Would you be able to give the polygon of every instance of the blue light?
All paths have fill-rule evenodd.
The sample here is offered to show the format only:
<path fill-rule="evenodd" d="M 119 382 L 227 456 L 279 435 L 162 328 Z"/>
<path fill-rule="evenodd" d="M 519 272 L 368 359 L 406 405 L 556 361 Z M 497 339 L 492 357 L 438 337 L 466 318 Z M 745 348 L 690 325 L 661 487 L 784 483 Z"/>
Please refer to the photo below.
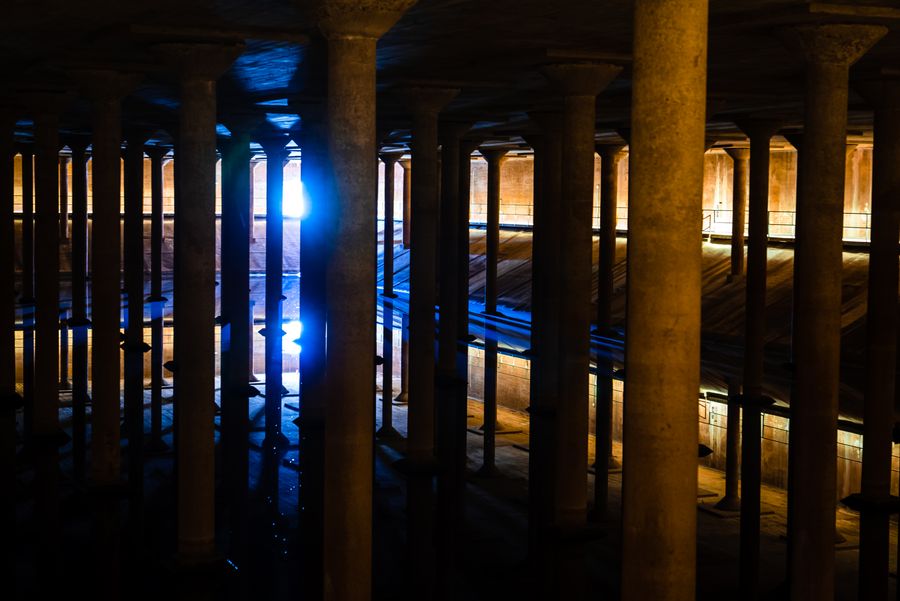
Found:
<path fill-rule="evenodd" d="M 285 217 L 302 219 L 308 214 L 308 200 L 303 183 L 299 179 L 289 178 L 286 177 L 284 182 L 283 209 L 283 214 Z"/>
<path fill-rule="evenodd" d="M 290 355 L 298 355 L 302 352 L 302 347 L 297 341 L 302 337 L 303 325 L 301 321 L 284 321 L 281 326 L 285 333 L 283 340 L 283 353 Z"/>

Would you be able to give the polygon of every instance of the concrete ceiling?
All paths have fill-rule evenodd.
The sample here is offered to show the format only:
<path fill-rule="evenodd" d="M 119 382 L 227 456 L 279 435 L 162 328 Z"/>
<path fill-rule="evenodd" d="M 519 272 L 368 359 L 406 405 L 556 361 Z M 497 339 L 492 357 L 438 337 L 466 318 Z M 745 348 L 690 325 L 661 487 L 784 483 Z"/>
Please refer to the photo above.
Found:
<path fill-rule="evenodd" d="M 220 118 L 248 112 L 264 113 L 276 128 L 302 127 L 302 115 L 322 92 L 322 55 L 313 18 L 316 1 L 280 0 L 88 0 L 6 0 L 0 21 L 0 67 L 5 75 L 0 94 L 14 96 L 18 90 L 58 88 L 75 90 L 71 70 L 87 66 L 143 73 L 142 84 L 125 102 L 125 123 L 157 132 L 154 138 L 163 143 L 177 118 L 178 98 L 176 80 L 150 50 L 156 42 L 177 40 L 246 39 L 247 50 L 219 82 Z M 629 123 L 633 0 L 420 0 L 378 44 L 379 120 L 384 141 L 402 145 L 408 136 L 408 115 L 395 89 L 405 84 L 453 86 L 463 90 L 444 113 L 450 118 L 472 120 L 483 137 L 515 146 L 531 127 L 525 112 L 555 103 L 554 94 L 539 71 L 540 65 L 567 60 L 595 60 L 623 64 L 623 72 L 598 99 L 597 138 L 615 138 L 614 130 Z M 867 0 L 865 5 L 781 0 L 710 0 L 710 18 L 708 127 L 711 135 L 724 144 L 742 138 L 731 119 L 752 114 L 781 116 L 793 127 L 802 126 L 803 65 L 779 40 L 779 29 L 794 23 L 834 21 L 877 22 L 891 27 L 891 33 L 852 69 L 852 80 L 900 70 L 900 9 L 893 0 Z M 75 94 L 61 122 L 65 133 L 89 133 L 89 103 Z M 865 138 L 871 131 L 871 112 L 858 96 L 851 94 L 850 133 Z M 30 139 L 31 123 L 26 110 L 16 132 L 21 140 Z"/>

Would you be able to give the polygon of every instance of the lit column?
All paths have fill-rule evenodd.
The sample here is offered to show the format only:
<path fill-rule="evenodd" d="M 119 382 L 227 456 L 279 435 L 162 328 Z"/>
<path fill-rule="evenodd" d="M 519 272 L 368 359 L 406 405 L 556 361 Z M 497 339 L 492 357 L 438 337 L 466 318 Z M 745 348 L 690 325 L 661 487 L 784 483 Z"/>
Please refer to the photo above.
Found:
<path fill-rule="evenodd" d="M 409 249 L 411 241 L 411 159 L 403 159 L 398 162 L 403 170 L 402 204 L 403 212 L 402 242 L 404 249 Z"/>
<path fill-rule="evenodd" d="M 371 597 L 373 441 L 372 406 L 373 402 L 375 321 L 375 261 L 360 260 L 371 256 L 375 245 L 376 186 L 377 180 L 375 134 L 375 63 L 377 39 L 413 4 L 412 0 L 363 0 L 352 5 L 332 0 L 324 4 L 326 15 L 320 26 L 328 42 L 328 103 L 326 131 L 330 166 L 327 180 L 333 183 L 335 227 L 332 239 L 339 240 L 326 259 L 328 335 L 327 357 L 327 386 L 325 457 L 323 561 L 325 600 L 355 601 L 366 600 Z"/>
<path fill-rule="evenodd" d="M 174 292 L 176 330 L 174 355 L 175 371 L 175 395 L 178 400 L 177 465 L 178 556 L 182 563 L 206 562 L 212 559 L 215 550 L 214 465 L 215 316 L 216 236 L 215 209 L 216 125 L 216 80 L 243 50 L 243 44 L 171 44 L 158 45 L 159 54 L 180 74 L 181 103 L 177 159 L 178 165 L 176 214 L 177 230 L 175 238 L 176 268 Z"/>
<path fill-rule="evenodd" d="M 772 136 L 780 129 L 780 123 L 768 120 L 748 119 L 737 124 L 750 137 L 749 192 L 749 234 L 747 261 L 745 327 L 745 345 L 743 365 L 743 394 L 741 398 L 741 455 L 740 575 L 741 600 L 754 601 L 758 598 L 759 581 L 760 503 L 761 466 L 761 432 L 762 382 L 764 366 L 766 291 L 770 145 Z"/>
<path fill-rule="evenodd" d="M 393 265 L 394 243 L 394 219 L 393 215 L 394 195 L 394 174 L 395 166 L 403 152 L 388 152 L 379 154 L 384 165 L 384 202 L 383 283 L 383 295 L 386 299 L 396 296 L 393 291 L 394 270 Z M 381 439 L 399 438 L 399 434 L 393 426 L 392 408 L 393 404 L 393 325 L 394 317 L 393 306 L 389 300 L 385 300 L 383 307 L 382 380 L 382 425 L 376 434 Z"/>
<path fill-rule="evenodd" d="M 564 529 L 581 527 L 585 522 L 587 507 L 587 448 L 589 424 L 589 366 L 593 248 L 592 236 L 595 107 L 596 97 L 621 70 L 620 66 L 591 63 L 554 64 L 544 68 L 544 73 L 563 96 L 562 131 L 562 172 L 560 217 L 559 260 L 555 267 L 559 272 L 560 300 L 559 340 L 555 360 L 558 370 L 557 437 L 555 495 L 555 523 Z"/>
<path fill-rule="evenodd" d="M 731 266 L 729 281 L 744 275 L 744 237 L 745 213 L 749 196 L 749 168 L 750 152 L 749 148 L 727 147 L 725 151 L 733 160 L 733 192 L 732 215 L 731 254 Z"/>
<path fill-rule="evenodd" d="M 872 222 L 869 268 L 869 282 L 866 325 L 866 375 L 860 519 L 859 599 L 865 601 L 886 599 L 888 594 L 890 521 L 887 509 L 891 496 L 892 431 L 897 353 L 897 303 L 898 275 L 897 240 L 900 229 L 900 132 L 900 81 L 884 80 L 860 86 L 859 90 L 874 108 L 874 128 Z"/>
<path fill-rule="evenodd" d="M 68 177 L 70 158 L 66 156 L 61 155 L 59 159 L 59 209 L 60 213 L 59 226 L 59 240 L 66 241 L 69 237 L 69 200 Z"/>
<path fill-rule="evenodd" d="M 629 162 L 627 333 L 625 400 L 624 404 L 622 601 L 653 599 L 672 601 L 695 599 L 696 579 L 697 449 L 698 445 L 697 400 L 699 385 L 701 273 L 701 208 L 706 100 L 708 0 L 639 0 L 635 3 L 632 114 Z"/>
<path fill-rule="evenodd" d="M 791 542 L 789 557 L 791 599 L 832 599 L 834 594 L 834 547 L 835 527 L 837 428 L 840 366 L 842 241 L 849 67 L 888 32 L 883 26 L 837 25 L 799 26 L 792 28 L 791 49 L 806 59 L 806 93 L 803 148 L 799 160 L 794 280 L 793 335 L 795 374 L 791 403 L 790 464 L 790 504 L 789 537 Z"/>
<path fill-rule="evenodd" d="M 610 337 L 612 333 L 612 301 L 614 294 L 614 270 L 616 259 L 616 230 L 618 187 L 618 174 L 624 146 L 616 144 L 598 144 L 595 149 L 601 160 L 600 205 L 600 229 L 598 255 L 598 298 L 597 333 L 604 337 Z M 595 427 L 595 473 L 593 518 L 599 521 L 606 517 L 608 506 L 608 468 L 617 466 L 612 454 L 613 363 L 610 356 L 601 351 L 597 360 Z"/>
<path fill-rule="evenodd" d="M 66 140 L 72 154 L 72 227 L 71 231 L 72 297 L 72 310 L 68 325 L 73 328 L 72 371 L 72 414 L 74 474 L 80 483 L 84 478 L 86 439 L 86 407 L 88 399 L 88 338 L 87 297 L 88 235 L 87 190 L 87 165 L 86 150 L 89 140 L 79 138 Z"/>
<path fill-rule="evenodd" d="M 283 356 L 282 352 L 283 336 L 282 332 L 283 262 L 283 168 L 288 156 L 285 146 L 287 139 L 283 137 L 265 138 L 260 141 L 266 154 L 266 247 L 265 310 L 265 437 L 264 444 L 268 450 L 281 449 L 289 442 L 281 429 L 282 397 L 282 372 Z"/>

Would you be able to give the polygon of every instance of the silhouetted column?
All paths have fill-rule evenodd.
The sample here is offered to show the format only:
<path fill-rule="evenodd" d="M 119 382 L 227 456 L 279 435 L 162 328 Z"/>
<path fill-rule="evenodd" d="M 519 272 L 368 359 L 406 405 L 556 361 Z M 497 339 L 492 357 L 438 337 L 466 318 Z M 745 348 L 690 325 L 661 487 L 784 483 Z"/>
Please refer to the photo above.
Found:
<path fill-rule="evenodd" d="M 375 134 L 375 42 L 413 2 L 409 0 L 363 0 L 348 8 L 343 3 L 328 0 L 320 27 L 328 42 L 328 96 L 327 131 L 329 164 L 328 181 L 333 183 L 335 227 L 332 238 L 340 241 L 327 256 L 327 315 L 328 323 L 325 464 L 327 477 L 324 488 L 323 553 L 325 600 L 363 601 L 371 597 L 373 441 L 372 412 L 374 372 L 373 350 L 375 339 L 375 261 L 360 260 L 371 255 L 375 246 L 376 185 L 377 181 Z"/>
<path fill-rule="evenodd" d="M 72 227 L 71 231 L 72 269 L 72 310 L 69 325 L 73 330 L 72 366 L 72 419 L 73 441 L 73 464 L 76 480 L 80 482 L 84 479 L 86 443 L 86 407 L 88 399 L 88 351 L 87 287 L 88 243 L 87 181 L 86 147 L 89 139 L 69 139 L 67 143 L 72 153 Z"/>
<path fill-rule="evenodd" d="M 230 525 L 234 534 L 232 548 L 239 561 L 247 560 L 248 526 L 247 522 L 249 474 L 248 440 L 249 428 L 249 352 L 250 316 L 249 295 L 250 151 L 250 130 L 255 123 L 229 121 L 227 125 L 232 134 L 231 138 L 220 145 L 222 150 L 221 284 L 220 385 L 221 419 L 225 482 Z"/>
<path fill-rule="evenodd" d="M 383 265 L 383 296 L 388 297 L 396 297 L 393 291 L 394 269 L 394 214 L 393 210 L 394 204 L 394 173 L 395 165 L 402 155 L 401 151 L 392 153 L 381 153 L 380 157 L 384 164 L 384 192 Z M 393 396 L 389 390 L 386 398 Z"/>
<path fill-rule="evenodd" d="M 759 587 L 761 453 L 761 432 L 762 382 L 764 366 L 766 292 L 770 146 L 771 138 L 781 126 L 779 122 L 768 120 L 750 119 L 737 123 L 750 139 L 749 190 L 749 237 L 747 255 L 745 330 L 745 346 L 743 364 L 743 394 L 741 398 L 741 454 L 740 579 L 741 599 L 745 601 L 757 600 Z"/>
<path fill-rule="evenodd" d="M 726 147 L 725 151 L 733 160 L 733 187 L 731 250 L 731 267 L 729 280 L 741 277 L 744 271 L 744 237 L 745 215 L 749 194 L 749 166 L 750 152 L 748 148 Z"/>
<path fill-rule="evenodd" d="M 395 405 L 407 405 L 409 398 L 408 393 L 409 371 L 409 312 L 401 314 L 401 331 L 400 370 L 401 374 L 400 390 L 394 401 Z"/>
<path fill-rule="evenodd" d="M 618 172 L 624 146 L 615 144 L 598 144 L 595 148 L 601 160 L 600 203 L 600 227 L 598 255 L 598 296 L 597 333 L 604 337 L 612 337 L 612 300 L 614 293 L 614 270 L 616 259 L 616 230 L 618 187 Z M 596 384 L 595 441 L 595 474 L 593 519 L 600 520 L 606 516 L 608 501 L 608 468 L 618 466 L 612 455 L 612 441 L 613 363 L 609 355 L 602 351 L 598 354 Z"/>
<path fill-rule="evenodd" d="M 176 222 L 175 251 L 178 265 L 175 275 L 175 395 L 179 406 L 177 431 L 178 557 L 184 564 L 211 560 L 215 550 L 214 485 L 215 295 L 216 256 L 215 189 L 216 147 L 216 79 L 223 74 L 243 49 L 243 44 L 172 44 L 160 44 L 157 50 L 180 75 L 181 103 L 178 142 L 178 197 L 182 202 L 176 203 Z"/>
<path fill-rule="evenodd" d="M 403 212 L 402 242 L 404 249 L 409 249 L 411 241 L 411 159 L 403 159 L 398 162 L 403 170 L 402 204 Z"/>
<path fill-rule="evenodd" d="M 795 375 L 791 406 L 790 463 L 791 469 L 790 504 L 799 509 L 789 516 L 791 599 L 832 599 L 834 594 L 834 557 L 838 397 L 840 364 L 842 239 L 849 66 L 858 59 L 888 31 L 884 27 L 855 25 L 796 26 L 792 31 L 792 50 L 805 57 L 807 77 L 803 150 L 799 159 L 794 281 L 793 332 Z"/>
<path fill-rule="evenodd" d="M 890 520 L 887 509 L 891 493 L 892 433 L 897 353 L 897 302 L 898 276 L 897 240 L 900 229 L 900 104 L 900 80 L 886 80 L 861 86 L 859 90 L 874 108 L 874 127 L 872 224 L 869 266 L 869 280 L 866 325 L 866 373 L 862 472 L 860 520 L 859 597 L 861 601 L 886 600 L 888 593 Z"/>
<path fill-rule="evenodd" d="M 696 597 L 697 397 L 699 386 L 701 270 L 701 213 L 706 95 L 708 0 L 637 0 L 634 15 L 634 61 L 629 164 L 629 216 L 626 371 L 624 406 L 622 600 L 691 600 Z"/>
<path fill-rule="evenodd" d="M 541 133 L 528 138 L 535 152 L 533 230 L 532 324 L 531 337 L 531 373 L 529 415 L 529 565 L 537 572 L 541 595 L 552 596 L 555 592 L 551 566 L 553 553 L 549 533 L 554 517 L 554 457 L 557 431 L 556 410 L 558 402 L 558 373 L 555 362 L 558 339 L 560 294 L 557 268 L 559 255 L 562 158 L 561 115 L 557 112 L 531 112 L 528 117 L 540 127 Z"/>
<path fill-rule="evenodd" d="M 460 337 L 459 271 L 469 266 L 460 262 L 459 243 L 461 232 L 459 224 L 461 214 L 460 205 L 467 202 L 460 193 L 461 136 L 470 129 L 472 123 L 444 122 L 439 126 L 439 139 L 441 146 L 441 167 L 439 260 L 440 264 L 439 300 L 440 310 L 437 374 L 437 454 L 440 467 L 437 483 L 437 521 L 439 528 L 436 534 L 438 577 L 438 589 L 450 596 L 455 588 L 453 576 L 460 557 L 459 552 L 460 530 L 463 526 L 463 499 L 466 473 L 458 468 L 458 453 L 465 455 L 465 446 L 459 447 L 460 435 L 465 436 L 467 421 L 466 403 L 459 391 L 467 386 L 467 381 L 460 379 L 457 354 L 462 352 Z"/>
<path fill-rule="evenodd" d="M 162 251 L 164 222 L 163 203 L 164 184 L 163 171 L 164 158 L 169 149 L 157 146 L 146 149 L 151 161 L 151 197 L 150 258 L 151 265 L 150 294 L 146 300 L 150 303 L 151 317 L 151 344 L 150 377 L 151 397 L 149 450 L 156 452 L 164 451 L 168 446 L 162 439 L 162 388 L 164 384 L 163 373 L 164 341 L 164 308 L 168 299 L 162 295 Z"/>
<path fill-rule="evenodd" d="M 34 174 L 34 154 L 31 145 L 22 145 L 19 150 L 21 157 L 22 195 L 22 289 L 19 302 L 22 307 L 23 319 L 23 431 L 26 444 L 30 444 L 33 431 L 34 389 L 34 230 L 34 198 L 33 194 Z"/>
<path fill-rule="evenodd" d="M 84 93 L 92 101 L 92 200 L 91 271 L 91 321 L 92 325 L 91 360 L 91 455 L 90 480 L 93 485 L 106 488 L 118 483 L 120 479 L 120 378 L 121 270 L 120 196 L 121 100 L 136 82 L 110 71 L 90 71 L 80 74 Z"/>
<path fill-rule="evenodd" d="M 560 227 L 562 232 L 558 265 L 561 303 L 558 353 L 556 359 L 559 371 L 559 401 L 557 409 L 559 443 L 556 455 L 555 509 L 557 525 L 563 528 L 583 526 L 586 516 L 587 494 L 587 454 L 589 399 L 589 362 L 591 317 L 593 180 L 594 168 L 594 132 L 596 96 L 620 72 L 621 67 L 605 64 L 574 63 L 548 66 L 543 72 L 559 90 L 564 100 L 562 124 L 562 182 Z"/>
<path fill-rule="evenodd" d="M 128 465 L 129 509 L 132 552 L 136 558 L 140 550 L 143 514 L 144 386 L 144 362 L 143 357 L 145 346 L 143 334 L 144 314 L 144 249 L 143 236 L 144 174 L 143 170 L 144 158 L 143 147 L 147 135 L 140 131 L 128 131 L 126 135 L 126 149 L 124 153 L 124 217 L 123 236 L 124 258 L 123 264 L 126 304 L 125 340 L 122 346 L 124 351 L 124 395 L 125 425 L 128 437 Z"/>
<path fill-rule="evenodd" d="M 2 512 L 2 523 L 7 532 L 15 534 L 17 525 L 15 496 L 12 492 L 16 485 L 16 413 L 21 399 L 16 392 L 16 365 L 15 332 L 16 311 L 14 290 L 16 282 L 15 266 L 14 181 L 14 156 L 13 139 L 16 120 L 15 113 L 5 107 L 0 107 L 0 286 L 5 291 L 0 296 L 0 454 L 1 483 L 7 491 L 0 506 Z M 14 536 L 8 536 L 4 542 L 0 553 L 4 566 L 0 572 L 6 578 L 16 578 L 15 561 L 17 553 Z"/>
<path fill-rule="evenodd" d="M 728 396 L 726 430 L 726 454 L 725 491 L 723 497 L 716 504 L 716 508 L 726 511 L 739 511 L 741 506 L 739 489 L 740 473 L 740 428 L 741 418 L 740 399 L 741 387 L 740 380 L 736 378 L 731 378 L 728 384 Z"/>
<path fill-rule="evenodd" d="M 61 155 L 59 159 L 59 209 L 60 213 L 59 228 L 59 240 L 66 241 L 69 237 L 69 198 L 68 175 L 70 159 L 69 157 Z"/>
<path fill-rule="evenodd" d="M 266 271 L 265 286 L 265 422 L 266 432 L 264 444 L 270 450 L 284 447 L 288 442 L 281 429 L 283 340 L 282 330 L 283 264 L 283 169 L 289 153 L 285 148 L 286 139 L 282 137 L 261 140 L 266 156 Z"/>

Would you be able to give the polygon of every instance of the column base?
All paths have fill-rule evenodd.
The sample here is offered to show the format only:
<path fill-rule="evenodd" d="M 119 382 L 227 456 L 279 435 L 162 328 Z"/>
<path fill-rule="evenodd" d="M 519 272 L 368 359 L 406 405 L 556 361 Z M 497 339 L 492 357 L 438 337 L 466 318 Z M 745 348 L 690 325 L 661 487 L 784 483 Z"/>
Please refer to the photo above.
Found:
<path fill-rule="evenodd" d="M 495 464 L 483 464 L 475 473 L 476 477 L 487 478 L 493 478 L 501 476 L 502 474 Z"/>
<path fill-rule="evenodd" d="M 151 438 L 145 445 L 145 452 L 149 455 L 163 455 L 168 453 L 172 448 L 160 438 L 155 439 Z"/>
<path fill-rule="evenodd" d="M 377 438 L 384 440 L 398 440 L 403 438 L 401 434 L 395 429 L 391 426 L 383 427 L 377 430 L 375 434 Z"/>
<path fill-rule="evenodd" d="M 398 406 L 408 405 L 408 393 L 402 392 L 393 400 L 393 405 Z"/>
<path fill-rule="evenodd" d="M 714 505 L 716 510 L 727 512 L 739 513 L 741 508 L 741 502 L 740 497 L 730 496 L 726 495 Z"/>

